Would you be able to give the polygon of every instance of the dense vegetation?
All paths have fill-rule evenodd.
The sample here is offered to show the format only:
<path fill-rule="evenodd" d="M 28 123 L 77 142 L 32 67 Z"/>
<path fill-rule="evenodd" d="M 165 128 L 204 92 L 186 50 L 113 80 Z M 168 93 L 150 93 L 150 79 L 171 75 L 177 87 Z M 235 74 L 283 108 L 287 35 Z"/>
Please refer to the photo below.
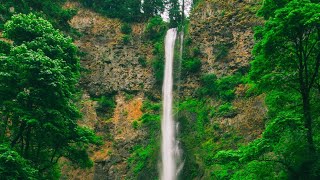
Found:
<path fill-rule="evenodd" d="M 318 138 L 319 134 L 318 124 L 319 114 L 317 110 L 319 106 L 318 100 L 319 94 L 318 84 L 319 78 L 320 55 L 319 50 L 320 46 L 319 41 L 319 19 L 320 7 L 318 1 L 303 1 L 294 0 L 290 1 L 269 1 L 264 4 L 259 13 L 266 21 L 264 26 L 257 28 L 255 36 L 256 42 L 254 53 L 255 58 L 250 73 L 250 77 L 257 85 L 258 91 L 267 93 L 267 102 L 269 109 L 269 114 L 267 126 L 262 138 L 258 139 L 237 151 L 224 151 L 217 154 L 217 159 L 227 161 L 238 162 L 239 169 L 231 177 L 236 179 L 254 177 L 258 178 L 264 176 L 272 179 L 276 178 L 305 179 L 317 179 L 320 177 L 319 168 L 318 152 L 319 146 Z"/>
<path fill-rule="evenodd" d="M 81 116 L 75 104 L 76 92 L 77 94 L 76 84 L 79 78 L 79 64 L 78 51 L 71 38 L 65 36 L 57 30 L 47 21 L 33 14 L 24 15 L 20 14 L 12 16 L 14 17 L 4 25 L 4 36 L 13 42 L 12 44 L 1 41 L 0 68 L 0 104 L 1 110 L 0 137 L 1 146 L 0 163 L 0 177 L 7 179 L 56 179 L 59 175 L 59 168 L 58 163 L 61 157 L 68 159 L 76 164 L 80 167 L 89 167 L 93 165 L 89 158 L 86 150 L 89 144 L 98 144 L 99 140 L 92 131 L 87 128 L 78 126 L 77 121 Z"/>
<path fill-rule="evenodd" d="M 177 27 L 181 21 L 182 15 L 179 4 L 178 0 L 143 0 L 143 4 L 141 0 L 85 0 L 81 0 L 82 4 L 87 7 L 91 8 L 96 11 L 109 17 L 114 18 L 118 18 L 123 21 L 128 22 L 143 22 L 147 21 L 151 18 L 156 16 L 160 16 L 161 13 L 164 12 L 165 8 L 166 7 L 170 9 L 169 13 L 170 23 L 170 27 Z"/>
<path fill-rule="evenodd" d="M 57 0 L 53 1 L 49 0 L 40 0 L 42 1 L 36 0 L 21 1 L 9 0 L 0 0 L 0 12 L 1 16 L 0 21 L 0 29 L 4 28 L 3 27 L 3 24 L 8 20 L 9 20 L 12 15 L 18 13 L 22 13 L 27 14 L 31 12 L 48 20 L 55 26 L 53 27 L 59 28 L 65 30 L 69 30 L 70 28 L 68 21 L 76 14 L 76 10 L 72 9 L 63 9 L 62 7 L 66 0 Z"/>
<path fill-rule="evenodd" d="M 183 178 L 194 177 L 200 177 L 216 179 L 319 179 L 320 175 L 319 168 L 319 91 L 319 68 L 320 64 L 319 19 L 319 1 L 301 0 L 269 0 L 265 2 L 257 14 L 265 19 L 264 25 L 256 28 L 255 33 L 254 59 L 251 64 L 251 68 L 247 77 L 237 73 L 228 77 L 217 78 L 214 74 L 202 75 L 201 86 L 197 91 L 198 97 L 186 99 L 179 105 L 180 113 L 179 121 L 182 123 L 181 140 L 184 146 L 186 164 L 182 176 Z M 237 136 L 237 132 L 222 132 L 219 123 L 219 117 L 229 118 L 237 115 L 237 110 L 232 106 L 235 95 L 235 87 L 245 83 L 251 87 L 247 92 L 247 96 L 266 94 L 265 102 L 268 108 L 268 114 L 265 118 L 266 126 L 262 136 L 248 144 L 241 137 Z M 213 102 L 207 97 L 213 97 L 219 102 Z M 189 61 L 185 61 L 185 68 Z M 193 72 L 189 70 L 187 74 Z"/>

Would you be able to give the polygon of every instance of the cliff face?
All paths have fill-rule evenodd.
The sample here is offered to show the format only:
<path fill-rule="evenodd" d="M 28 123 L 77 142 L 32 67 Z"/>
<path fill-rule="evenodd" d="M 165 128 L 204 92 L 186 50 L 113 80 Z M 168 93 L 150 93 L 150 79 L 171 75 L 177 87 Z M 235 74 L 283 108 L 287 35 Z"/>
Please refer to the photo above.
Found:
<path fill-rule="evenodd" d="M 237 70 L 248 67 L 251 59 L 251 53 L 253 46 L 253 28 L 261 23 L 256 16 L 257 9 L 259 8 L 260 0 L 227 0 L 223 1 L 215 0 L 204 0 L 196 7 L 190 19 L 189 37 L 192 41 L 192 47 L 199 47 L 201 54 L 200 56 L 202 60 L 202 73 L 214 73 L 221 76 L 236 72 Z"/>
<path fill-rule="evenodd" d="M 143 90 L 148 91 L 153 87 L 154 80 L 150 66 L 144 67 L 138 59 L 152 59 L 152 46 L 146 41 L 144 41 L 144 24 L 132 24 L 132 31 L 128 42 L 124 42 L 123 38 L 124 34 L 121 33 L 121 29 L 122 23 L 118 20 L 106 18 L 87 9 L 80 8 L 77 15 L 70 22 L 71 26 L 82 34 L 80 38 L 75 42 L 85 54 L 81 61 L 81 65 L 87 72 L 83 74 L 81 84 L 91 94 L 99 96 L 107 93 L 126 90 L 127 91 L 139 91 Z M 68 7 L 80 6 L 76 3 L 72 3 L 65 5 Z"/>
<path fill-rule="evenodd" d="M 132 31 L 128 42 L 124 42 L 121 30 L 122 23 L 118 20 L 106 18 L 88 9 L 83 8 L 78 2 L 69 2 L 65 4 L 65 8 L 74 8 L 78 9 L 77 15 L 71 20 L 70 25 L 82 35 L 76 39 L 75 43 L 83 53 L 81 60 L 81 65 L 84 69 L 81 79 L 80 85 L 83 90 L 83 95 L 79 105 L 83 114 L 83 118 L 79 122 L 80 125 L 84 125 L 94 129 L 97 134 L 103 138 L 103 145 L 99 147 L 91 147 L 90 150 L 91 157 L 94 162 L 94 167 L 90 169 L 80 170 L 65 162 L 63 168 L 62 179 L 123 179 L 128 175 L 127 161 L 130 156 L 130 152 L 135 145 L 145 140 L 145 133 L 143 128 L 138 129 L 133 127 L 133 122 L 139 120 L 142 115 L 142 107 L 144 99 L 144 92 L 151 92 L 155 81 L 150 63 L 153 56 L 152 51 L 153 47 L 149 42 L 144 40 L 144 30 L 145 24 L 131 24 Z M 114 102 L 115 106 L 99 107 L 99 97 L 107 96 L 107 99 Z M 147 62 L 141 62 L 142 59 Z"/>
<path fill-rule="evenodd" d="M 252 53 L 254 42 L 254 27 L 262 24 L 262 20 L 257 17 L 256 14 L 261 4 L 261 0 L 228 0 L 224 1 L 216 0 L 202 0 L 194 8 L 190 17 L 190 21 L 185 41 L 189 41 L 185 51 L 193 56 L 201 59 L 201 71 L 194 74 L 182 77 L 181 86 L 182 96 L 194 96 L 198 88 L 201 87 L 200 78 L 207 74 L 215 74 L 219 78 L 225 77 L 237 73 L 245 76 L 249 70 L 252 57 Z M 244 98 L 248 89 L 248 85 L 240 84 L 235 89 L 235 93 L 236 99 L 231 103 L 238 112 L 232 117 L 225 117 L 218 120 L 225 131 L 232 131 L 233 128 L 239 129 L 241 135 L 249 141 L 259 137 L 264 127 L 263 120 L 266 114 L 267 110 L 264 104 L 264 100 L 263 96 L 255 97 L 248 99 Z M 213 104 L 219 104 L 220 100 L 212 98 Z"/>
<path fill-rule="evenodd" d="M 132 124 L 143 116 L 142 107 L 147 98 L 147 94 L 159 94 L 160 90 L 154 93 L 154 86 L 155 80 L 151 66 L 153 44 L 145 40 L 144 33 L 145 24 L 131 24 L 133 30 L 130 36 L 129 42 L 124 42 L 121 30 L 122 23 L 117 20 L 107 18 L 81 7 L 78 3 L 66 3 L 66 8 L 75 6 L 79 9 L 78 13 L 70 22 L 71 26 L 82 34 L 75 42 L 84 53 L 80 63 L 84 69 L 80 85 L 85 91 L 80 105 L 84 114 L 83 120 L 79 123 L 90 127 L 103 137 L 104 145 L 91 148 L 91 156 L 95 163 L 93 168 L 86 170 L 80 170 L 73 168 L 66 163 L 64 167 L 63 178 L 68 179 L 131 179 L 128 164 L 130 153 L 136 144 L 146 142 L 146 128 L 135 128 Z M 182 77 L 181 89 L 183 96 L 193 96 L 195 91 L 200 87 L 200 79 L 202 75 L 212 73 L 221 77 L 239 72 L 244 74 L 248 71 L 253 45 L 253 27 L 259 24 L 260 20 L 256 18 L 255 14 L 259 6 L 260 0 L 203 0 L 196 6 L 191 15 L 186 40 L 191 45 L 185 50 L 192 54 L 196 48 L 199 52 L 196 56 L 201 59 L 201 71 L 195 74 Z M 237 110 L 236 114 L 231 117 L 220 117 L 209 121 L 217 121 L 222 130 L 221 134 L 235 130 L 245 138 L 247 142 L 260 136 L 264 125 L 263 119 L 267 111 L 264 104 L 264 96 L 244 98 L 247 87 L 244 85 L 239 85 L 236 89 L 236 98 L 232 103 Z M 115 106 L 110 115 L 97 111 L 98 100 L 92 98 L 114 93 Z M 146 59 L 146 65 L 140 63 L 141 59 Z M 216 104 L 212 103 L 213 107 L 220 103 L 218 99 Z"/>
<path fill-rule="evenodd" d="M 192 12 L 190 19 L 189 30 L 186 41 L 190 41 L 191 43 L 189 51 L 195 50 L 199 51 L 199 55 L 197 55 L 201 60 L 202 63 L 201 72 L 196 75 L 213 73 L 220 77 L 232 74 L 236 72 L 247 72 L 249 68 L 249 63 L 252 57 L 251 53 L 253 46 L 253 28 L 262 22 L 256 17 L 256 13 L 259 7 L 261 0 L 228 0 L 224 1 L 214 0 L 204 0 L 199 2 Z M 187 76 L 182 84 L 182 89 L 184 89 L 186 94 L 191 94 L 192 89 L 199 87 L 199 76 Z M 188 52 L 191 54 L 195 52 Z"/>

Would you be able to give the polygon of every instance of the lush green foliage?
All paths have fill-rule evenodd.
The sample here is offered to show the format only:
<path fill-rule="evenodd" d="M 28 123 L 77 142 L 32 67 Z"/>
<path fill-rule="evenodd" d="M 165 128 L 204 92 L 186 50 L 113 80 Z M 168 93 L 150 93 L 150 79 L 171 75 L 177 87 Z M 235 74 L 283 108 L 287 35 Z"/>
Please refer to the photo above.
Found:
<path fill-rule="evenodd" d="M 178 0 L 169 0 L 168 3 L 167 3 L 170 8 L 169 11 L 170 25 L 171 29 L 173 27 L 177 27 L 182 24 L 182 13 L 180 9 L 180 4 Z"/>
<path fill-rule="evenodd" d="M 199 72 L 201 68 L 201 60 L 197 58 L 192 58 L 188 59 L 183 59 L 182 64 L 182 72 L 186 72 L 193 73 Z"/>
<path fill-rule="evenodd" d="M 163 81 L 164 71 L 164 45 L 163 41 L 155 43 L 154 52 L 155 57 L 152 62 L 154 74 L 156 81 L 156 85 L 160 86 L 161 85 Z"/>
<path fill-rule="evenodd" d="M 2 144 L 1 146 L 0 144 L 0 177 L 3 178 L 10 180 L 17 179 L 35 180 L 38 172 L 35 168 L 30 165 L 31 163 L 19 155 L 16 151 L 12 150 L 6 145 Z"/>
<path fill-rule="evenodd" d="M 319 166 L 319 114 L 318 110 L 319 106 L 319 81 L 320 51 L 319 32 L 320 6 L 318 1 L 301 0 L 283 0 L 281 1 L 269 0 L 264 2 L 259 14 L 265 18 L 266 22 L 264 26 L 257 28 L 255 36 L 256 40 L 254 51 L 255 58 L 250 71 L 250 77 L 256 84 L 257 91 L 267 93 L 266 102 L 269 109 L 267 125 L 262 137 L 243 147 L 235 151 L 220 151 L 214 158 L 217 163 L 220 170 L 212 173 L 217 177 L 229 179 L 317 179 L 320 177 Z"/>
<path fill-rule="evenodd" d="M 146 28 L 145 35 L 146 33 L 147 38 L 154 42 L 158 41 L 163 41 L 163 39 L 166 33 L 167 29 L 168 29 L 166 24 L 160 16 L 156 16 L 152 18 L 148 21 Z"/>
<path fill-rule="evenodd" d="M 143 4 L 141 4 L 141 0 L 94 0 L 96 1 L 88 0 L 81 0 L 81 1 L 84 5 L 93 9 L 100 13 L 112 18 L 118 18 L 124 21 L 129 22 L 139 22 L 144 21 L 156 15 L 158 15 L 163 11 L 164 7 L 163 1 L 161 0 L 145 0 Z"/>
<path fill-rule="evenodd" d="M 201 97 L 202 96 L 215 96 L 222 99 L 223 100 L 228 101 L 232 101 L 235 97 L 235 87 L 244 82 L 241 73 L 235 74 L 230 76 L 226 76 L 219 79 L 217 79 L 216 75 L 212 74 L 208 74 L 203 76 L 201 79 L 201 86 L 202 87 L 197 90 L 197 94 Z"/>
<path fill-rule="evenodd" d="M 182 172 L 181 177 L 183 179 L 191 179 L 196 177 L 202 172 L 199 172 L 199 165 L 196 161 L 197 157 L 202 153 L 200 153 L 201 147 L 201 143 L 205 137 L 206 133 L 205 130 L 205 126 L 208 121 L 208 110 L 206 106 L 205 107 L 205 102 L 202 102 L 196 99 L 187 99 L 179 104 L 179 120 L 181 127 L 180 133 L 182 147 L 184 151 L 185 156 L 183 158 L 185 162 L 184 169 Z"/>
<path fill-rule="evenodd" d="M 76 84 L 79 78 L 79 64 L 78 51 L 71 38 L 65 36 L 58 31 L 47 21 L 32 14 L 26 15 L 20 14 L 12 17 L 12 19 L 5 24 L 4 36 L 14 41 L 14 45 L 8 54 L 1 54 L 0 59 L 0 99 L 1 117 L 3 120 L 0 125 L 1 136 L 1 143 L 5 143 L 10 144 L 10 148 L 15 151 L 22 157 L 31 162 L 33 168 L 38 171 L 37 178 L 50 178 L 56 169 L 56 165 L 61 157 L 65 157 L 81 167 L 93 166 L 88 156 L 86 149 L 90 143 L 98 143 L 99 141 L 92 131 L 84 127 L 79 127 L 76 122 L 81 116 L 74 102 L 76 90 Z M 19 160 L 17 163 L 23 164 L 25 162 Z"/>
<path fill-rule="evenodd" d="M 236 136 L 235 132 L 223 132 L 220 128 L 218 122 L 216 120 L 221 114 L 231 110 L 232 108 L 231 104 L 227 104 L 214 108 L 210 104 L 210 100 L 189 98 L 179 103 L 178 109 L 178 118 L 180 125 L 180 129 L 179 139 L 182 145 L 184 157 L 184 167 L 180 178 L 185 179 L 191 179 L 199 177 L 206 179 L 218 177 L 211 173 L 218 171 L 217 163 L 214 157 L 219 150 L 225 149 L 233 147 L 237 147 L 240 142 L 241 138 Z M 225 173 L 228 174 L 227 170 Z"/>
<path fill-rule="evenodd" d="M 19 2 L 12 0 L 0 0 L 0 11 L 1 15 L 0 24 L 0 29 L 2 29 L 3 25 L 13 14 L 20 13 L 24 13 L 26 14 L 32 12 L 44 18 L 49 20 L 55 27 L 58 27 L 64 29 L 69 29 L 70 27 L 68 23 L 68 22 L 76 13 L 77 12 L 73 9 L 63 9 L 62 6 L 65 2 L 65 0 L 57 0 L 53 1 L 49 0 L 31 0 Z"/>
<path fill-rule="evenodd" d="M 154 58 L 152 61 L 152 65 L 154 74 L 156 81 L 156 85 L 161 85 L 163 80 L 164 70 L 164 43 L 164 39 L 166 32 L 167 28 L 167 24 L 164 22 L 160 16 L 156 16 L 156 17 L 150 19 L 148 23 L 147 22 L 146 33 L 145 31 L 146 37 L 154 44 L 153 55 L 154 53 Z"/>
<path fill-rule="evenodd" d="M 5 54 L 9 54 L 10 53 L 11 45 L 10 43 L 6 42 L 0 40 L 0 53 Z"/>
<path fill-rule="evenodd" d="M 132 31 L 131 25 L 127 23 L 124 23 L 121 27 L 121 32 L 124 34 L 130 34 Z"/>
<path fill-rule="evenodd" d="M 147 133 L 146 141 L 142 143 L 135 146 L 131 151 L 131 155 L 128 161 L 128 166 L 133 176 L 138 179 L 155 179 L 155 177 L 158 177 L 157 164 L 159 152 L 160 144 L 159 140 L 160 136 L 160 104 L 147 100 L 144 102 L 143 109 L 144 114 L 140 120 L 134 122 L 133 126 L 137 128 L 142 128 L 146 130 L 148 134 Z"/>

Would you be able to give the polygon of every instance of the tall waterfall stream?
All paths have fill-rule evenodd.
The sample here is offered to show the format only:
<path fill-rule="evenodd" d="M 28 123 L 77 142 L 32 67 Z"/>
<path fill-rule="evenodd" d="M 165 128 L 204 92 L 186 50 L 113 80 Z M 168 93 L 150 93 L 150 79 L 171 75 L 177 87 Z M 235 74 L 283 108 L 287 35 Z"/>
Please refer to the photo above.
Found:
<path fill-rule="evenodd" d="M 177 133 L 178 129 L 178 124 L 174 121 L 173 110 L 173 76 L 174 54 L 176 38 L 178 33 L 176 28 L 168 29 L 165 39 L 165 68 L 163 84 L 162 91 L 163 101 L 163 111 L 161 125 L 161 159 L 160 180 L 176 180 L 179 174 L 183 167 L 183 163 L 181 161 L 181 150 L 179 146 L 179 142 L 176 138 Z M 192 0 L 184 0 L 185 6 L 180 6 L 184 8 L 183 12 L 187 18 L 191 9 Z M 183 32 L 181 32 L 181 36 L 180 55 L 180 60 L 182 60 L 183 42 Z M 168 20 L 168 10 L 161 15 L 166 20 Z M 180 0 L 181 5 L 183 0 Z"/>
<path fill-rule="evenodd" d="M 175 180 L 177 177 L 177 158 L 178 160 L 180 155 L 180 151 L 176 137 L 176 124 L 174 121 L 172 112 L 173 96 L 173 70 L 174 48 L 177 35 L 177 30 L 174 28 L 168 30 L 166 35 L 165 42 L 165 69 L 163 85 L 163 112 L 161 126 L 162 135 L 161 142 L 162 167 L 161 170 L 161 180 Z"/>

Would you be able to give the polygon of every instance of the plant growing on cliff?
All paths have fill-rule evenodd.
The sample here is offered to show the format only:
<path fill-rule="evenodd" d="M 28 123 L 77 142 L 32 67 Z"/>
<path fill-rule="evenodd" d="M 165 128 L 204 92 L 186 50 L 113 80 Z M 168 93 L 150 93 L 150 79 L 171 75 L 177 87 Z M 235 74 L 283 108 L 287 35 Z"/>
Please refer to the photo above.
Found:
<path fill-rule="evenodd" d="M 232 101 L 235 97 L 235 89 L 239 84 L 243 83 L 243 79 L 239 73 L 236 73 L 236 74 L 228 76 L 222 77 L 218 79 L 215 74 L 210 74 L 204 75 L 201 79 L 201 83 L 202 87 L 200 87 L 197 91 L 197 93 L 200 97 L 205 96 L 215 96 L 225 101 Z"/>
<path fill-rule="evenodd" d="M 123 34 L 127 34 L 127 35 L 131 33 L 132 31 L 131 25 L 127 23 L 124 23 L 121 27 L 121 31 Z"/>
<path fill-rule="evenodd" d="M 71 38 L 65 36 L 57 30 L 47 21 L 32 14 L 26 15 L 20 14 L 12 17 L 12 19 L 5 24 L 5 29 L 4 33 L 5 37 L 15 42 L 9 54 L 0 54 L 0 106 L 1 110 L 0 137 L 1 143 L 8 144 L 12 150 L 17 152 L 24 160 L 17 162 L 24 165 L 24 161 L 30 161 L 30 166 L 37 171 L 37 178 L 53 178 L 51 174 L 56 174 L 56 165 L 61 157 L 65 157 L 81 167 L 93 166 L 88 156 L 86 149 L 90 143 L 100 143 L 92 131 L 87 128 L 78 126 L 77 121 L 81 116 L 74 102 L 76 90 L 76 85 L 79 78 L 79 64 L 78 51 Z"/>
<path fill-rule="evenodd" d="M 162 41 L 167 29 L 167 25 L 160 16 L 155 16 L 148 21 L 145 32 L 147 38 L 151 40 L 152 41 Z"/>
<path fill-rule="evenodd" d="M 130 157 L 128 159 L 128 168 L 134 179 L 152 179 L 158 176 L 157 169 L 157 163 L 159 152 L 160 145 L 158 140 L 160 135 L 160 104 L 147 100 L 146 99 L 143 105 L 143 109 L 144 114 L 139 121 L 134 121 L 132 125 L 135 129 L 137 128 L 141 128 L 146 130 L 147 135 L 144 141 L 140 143 L 133 147 L 130 153 Z"/>
<path fill-rule="evenodd" d="M 190 73 L 196 73 L 200 71 L 201 67 L 201 60 L 197 58 L 189 58 L 187 59 L 183 59 L 182 64 L 182 70 L 183 74 Z"/>

